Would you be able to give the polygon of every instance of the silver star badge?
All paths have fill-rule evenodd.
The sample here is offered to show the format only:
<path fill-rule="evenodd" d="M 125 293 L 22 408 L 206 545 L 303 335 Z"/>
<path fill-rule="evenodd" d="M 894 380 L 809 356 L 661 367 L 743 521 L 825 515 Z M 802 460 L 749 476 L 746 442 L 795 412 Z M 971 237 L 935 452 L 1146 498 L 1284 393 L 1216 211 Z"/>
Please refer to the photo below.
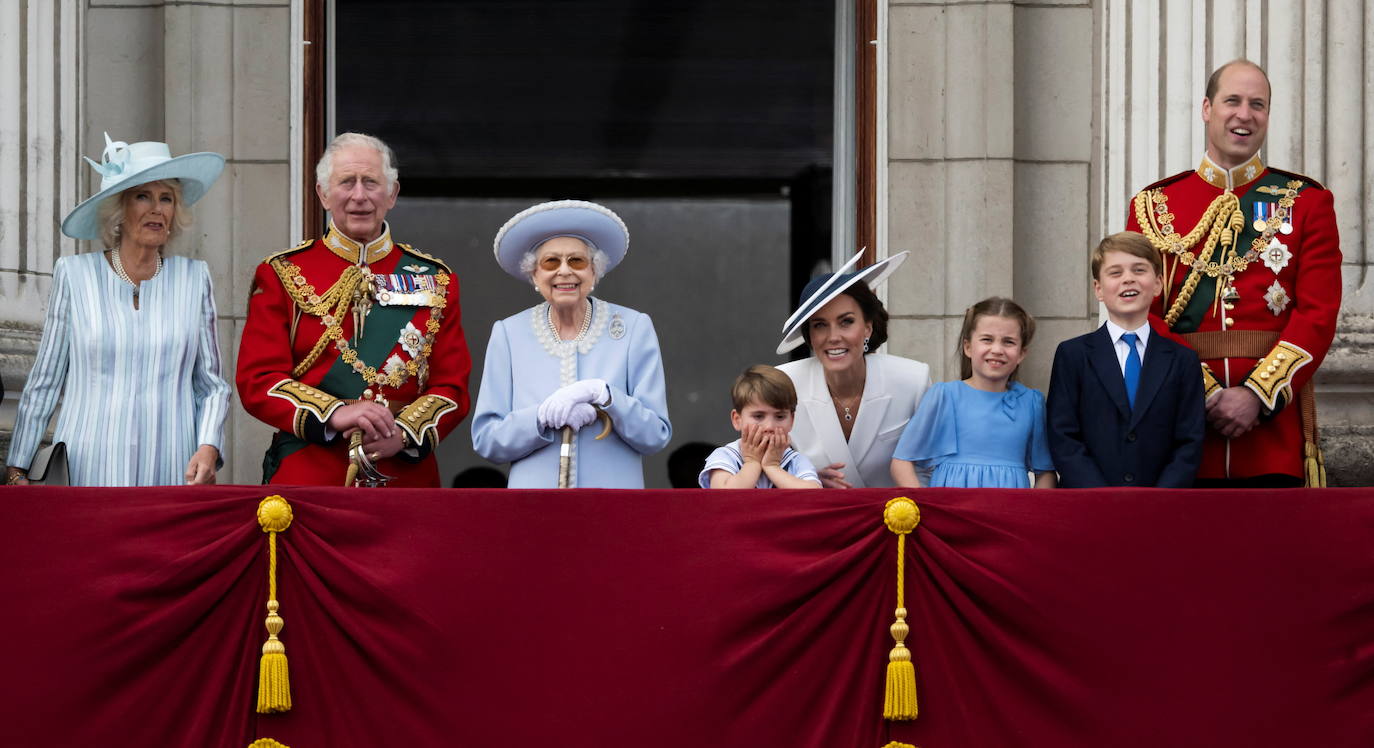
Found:
<path fill-rule="evenodd" d="M 1277 275 L 1282 269 L 1286 267 L 1293 256 L 1287 246 L 1274 237 L 1267 246 L 1262 255 L 1265 265 Z"/>
<path fill-rule="evenodd" d="M 1289 296 L 1286 291 L 1276 279 L 1267 290 L 1263 297 L 1266 302 L 1269 309 L 1275 316 L 1280 315 L 1289 304 L 1290 300 Z"/>
<path fill-rule="evenodd" d="M 409 322 L 402 330 L 398 341 L 401 345 L 403 350 L 413 359 L 420 353 L 423 342 L 423 336 L 419 329 Z"/>

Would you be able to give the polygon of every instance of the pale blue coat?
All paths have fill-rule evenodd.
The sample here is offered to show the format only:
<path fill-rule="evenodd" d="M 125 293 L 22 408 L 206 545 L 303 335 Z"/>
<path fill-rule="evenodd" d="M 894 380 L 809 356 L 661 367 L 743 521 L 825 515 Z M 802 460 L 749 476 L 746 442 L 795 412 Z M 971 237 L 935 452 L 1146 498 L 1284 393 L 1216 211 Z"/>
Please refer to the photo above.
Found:
<path fill-rule="evenodd" d="M 574 439 L 571 485 L 575 487 L 643 488 L 642 457 L 662 450 L 671 438 L 662 361 L 656 333 L 648 315 L 593 298 L 592 321 L 582 341 L 557 341 L 548 328 L 546 302 L 495 323 L 489 341 L 472 426 L 474 451 L 494 463 L 510 463 L 509 488 L 556 488 L 559 470 L 560 430 L 541 429 L 537 422 L 537 407 L 557 389 L 580 379 L 597 378 L 607 381 L 612 397 L 608 410 L 614 429 L 603 441 L 594 440 L 601 428 L 600 420 L 580 430 Z"/>

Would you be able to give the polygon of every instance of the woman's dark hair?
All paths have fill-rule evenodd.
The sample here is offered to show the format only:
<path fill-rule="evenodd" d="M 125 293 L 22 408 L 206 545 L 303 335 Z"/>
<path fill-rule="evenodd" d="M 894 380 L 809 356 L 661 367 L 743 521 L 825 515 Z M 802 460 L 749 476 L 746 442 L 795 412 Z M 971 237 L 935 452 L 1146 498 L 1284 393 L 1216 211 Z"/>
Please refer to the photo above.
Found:
<path fill-rule="evenodd" d="M 868 342 L 869 351 L 876 351 L 888 338 L 888 328 L 889 314 L 875 293 L 870 289 L 866 283 L 859 282 L 851 285 L 840 293 L 854 299 L 859 306 L 864 317 L 864 321 L 872 324 L 872 332 Z"/>

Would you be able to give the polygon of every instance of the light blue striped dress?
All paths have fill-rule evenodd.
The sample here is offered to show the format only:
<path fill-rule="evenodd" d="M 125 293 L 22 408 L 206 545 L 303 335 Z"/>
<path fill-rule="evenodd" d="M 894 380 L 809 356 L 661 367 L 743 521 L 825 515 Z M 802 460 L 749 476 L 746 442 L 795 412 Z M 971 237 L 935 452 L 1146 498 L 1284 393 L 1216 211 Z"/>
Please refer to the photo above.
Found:
<path fill-rule="evenodd" d="M 36 359 L 20 400 L 8 463 L 20 467 L 29 466 L 60 396 L 62 404 L 54 438 L 67 444 L 73 486 L 136 486 L 185 484 L 185 466 L 201 443 L 221 448 L 230 390 L 221 375 L 212 284 L 207 263 L 183 257 L 167 257 L 159 274 L 141 284 L 140 309 L 133 309 L 133 288 L 119 278 L 99 251 L 59 259 L 55 266 L 51 297 Z"/>

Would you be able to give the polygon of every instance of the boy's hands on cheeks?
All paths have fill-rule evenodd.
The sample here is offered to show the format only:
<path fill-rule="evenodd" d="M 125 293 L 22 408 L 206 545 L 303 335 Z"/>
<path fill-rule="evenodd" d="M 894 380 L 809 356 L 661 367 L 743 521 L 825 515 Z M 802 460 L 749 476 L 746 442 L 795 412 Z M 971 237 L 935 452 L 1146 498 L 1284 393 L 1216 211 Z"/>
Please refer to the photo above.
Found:
<path fill-rule="evenodd" d="M 740 447 L 742 458 L 745 463 L 753 462 L 762 464 L 764 455 L 767 448 L 767 430 L 758 424 L 750 422 L 744 424 L 741 430 Z"/>
<path fill-rule="evenodd" d="M 780 466 L 782 456 L 789 443 L 789 439 L 787 434 L 776 429 L 771 428 L 765 430 L 767 440 L 761 462 L 765 466 Z"/>

